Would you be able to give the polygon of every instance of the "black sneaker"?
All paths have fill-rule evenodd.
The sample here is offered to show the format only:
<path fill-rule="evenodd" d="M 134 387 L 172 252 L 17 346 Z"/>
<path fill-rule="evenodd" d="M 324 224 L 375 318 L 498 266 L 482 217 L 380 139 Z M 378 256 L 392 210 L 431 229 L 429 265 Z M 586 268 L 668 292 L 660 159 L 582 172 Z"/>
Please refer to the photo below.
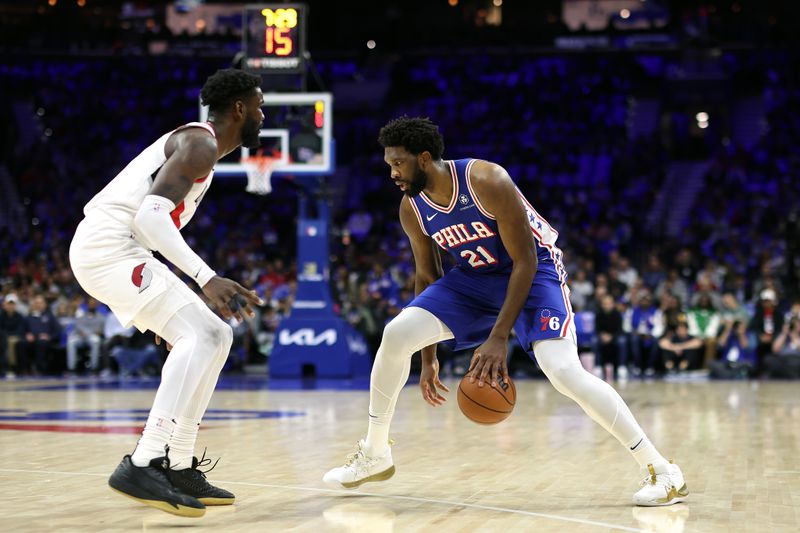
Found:
<path fill-rule="evenodd" d="M 172 514 L 188 517 L 199 517 L 205 515 L 205 505 L 195 498 L 184 493 L 174 487 L 167 475 L 169 468 L 169 460 L 167 456 L 153 459 L 147 467 L 137 467 L 132 463 L 130 455 L 126 455 L 110 477 L 108 483 L 112 489 L 132 499 Z"/>
<path fill-rule="evenodd" d="M 211 459 L 205 459 L 205 450 L 202 457 L 199 461 L 196 457 L 192 458 L 192 467 L 180 470 L 169 470 L 168 475 L 173 485 L 182 492 L 196 498 L 206 506 L 231 505 L 235 502 L 235 495 L 226 490 L 214 486 L 209 483 L 206 478 L 206 473 L 212 470 L 216 465 L 219 459 L 207 470 L 200 470 L 199 467 L 206 466 L 211 463 Z"/>

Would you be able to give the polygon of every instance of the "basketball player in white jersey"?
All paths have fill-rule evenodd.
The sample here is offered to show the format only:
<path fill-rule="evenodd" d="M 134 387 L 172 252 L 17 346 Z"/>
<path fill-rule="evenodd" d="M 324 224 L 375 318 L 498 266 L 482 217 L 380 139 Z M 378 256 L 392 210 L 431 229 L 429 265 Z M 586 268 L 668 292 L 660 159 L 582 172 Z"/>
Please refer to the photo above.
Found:
<path fill-rule="evenodd" d="M 162 379 L 142 435 L 132 455 L 126 455 L 108 481 L 112 489 L 143 503 L 181 516 L 203 516 L 206 505 L 228 505 L 234 502 L 234 494 L 209 484 L 193 451 L 199 426 L 232 343 L 232 328 L 210 310 L 200 297 L 151 254 L 155 250 L 197 283 L 212 306 L 226 319 L 253 316 L 252 306 L 262 303 L 255 293 L 230 280 L 219 276 L 184 241 L 179 230 L 188 223 L 212 182 L 215 163 L 241 145 L 256 148 L 259 144 L 259 134 L 264 117 L 259 77 L 237 70 L 221 70 L 208 79 L 201 92 L 202 103 L 209 106 L 209 122 L 187 124 L 166 134 L 138 155 L 84 207 L 84 215 L 70 246 L 70 263 L 76 278 L 86 292 L 109 306 L 121 323 L 155 333 L 157 342 L 164 338 L 171 350 L 162 371 Z"/>

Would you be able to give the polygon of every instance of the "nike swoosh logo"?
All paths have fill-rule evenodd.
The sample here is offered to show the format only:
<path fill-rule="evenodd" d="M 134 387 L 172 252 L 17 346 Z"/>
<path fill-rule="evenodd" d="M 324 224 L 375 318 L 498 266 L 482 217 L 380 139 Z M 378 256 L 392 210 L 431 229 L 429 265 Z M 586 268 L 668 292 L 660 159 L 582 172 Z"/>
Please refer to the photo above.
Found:
<path fill-rule="evenodd" d="M 426 216 L 427 221 L 431 221 L 438 213 L 434 213 L 434 214 L 430 216 Z"/>
<path fill-rule="evenodd" d="M 637 444 L 630 448 L 631 451 L 633 451 L 643 442 L 643 438 L 641 438 L 639 442 Z"/>

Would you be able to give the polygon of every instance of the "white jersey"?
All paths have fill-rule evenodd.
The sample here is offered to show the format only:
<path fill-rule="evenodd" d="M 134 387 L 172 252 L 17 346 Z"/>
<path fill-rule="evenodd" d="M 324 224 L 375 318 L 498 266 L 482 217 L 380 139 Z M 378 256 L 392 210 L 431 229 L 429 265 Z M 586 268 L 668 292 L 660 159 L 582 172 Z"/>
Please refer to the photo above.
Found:
<path fill-rule="evenodd" d="M 202 300 L 163 263 L 153 257 L 152 252 L 136 238 L 132 230 L 133 219 L 152 185 L 158 171 L 166 161 L 165 147 L 168 139 L 175 131 L 190 127 L 200 127 L 215 135 L 211 124 L 192 122 L 164 135 L 144 150 L 134 159 L 84 207 L 85 219 L 79 224 L 70 246 L 70 263 L 74 274 L 83 289 L 93 297 L 109 306 L 121 323 L 127 327 L 134 323 L 141 331 L 160 331 L 175 312 L 183 306 L 194 302 L 202 305 Z M 197 179 L 184 199 L 170 214 L 173 222 L 179 230 L 188 223 L 211 183 L 212 173 L 205 177 Z"/>
<path fill-rule="evenodd" d="M 145 149 L 124 168 L 121 172 L 87 203 L 84 209 L 84 215 L 88 216 L 92 211 L 98 210 L 126 228 L 130 228 L 133 220 L 144 198 L 148 194 L 157 173 L 166 161 L 165 146 L 170 136 L 177 131 L 191 127 L 199 127 L 207 130 L 215 136 L 214 128 L 209 123 L 192 122 L 165 134 Z M 170 213 L 172 221 L 179 230 L 187 224 L 194 214 L 197 207 L 210 186 L 213 176 L 213 170 L 207 176 L 197 179 L 182 202 L 177 204 L 174 210 Z"/>

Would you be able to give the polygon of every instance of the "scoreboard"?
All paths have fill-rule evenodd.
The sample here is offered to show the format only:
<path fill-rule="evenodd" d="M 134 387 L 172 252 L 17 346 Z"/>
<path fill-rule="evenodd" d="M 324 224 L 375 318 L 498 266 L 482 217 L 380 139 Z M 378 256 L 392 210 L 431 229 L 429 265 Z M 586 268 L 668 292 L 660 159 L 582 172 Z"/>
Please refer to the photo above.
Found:
<path fill-rule="evenodd" d="M 245 6 L 243 13 L 243 50 L 245 54 L 244 63 L 245 69 L 263 74 L 276 73 L 298 73 L 304 70 L 304 56 L 306 44 L 307 14 L 307 6 L 303 4 L 252 4 Z"/>

